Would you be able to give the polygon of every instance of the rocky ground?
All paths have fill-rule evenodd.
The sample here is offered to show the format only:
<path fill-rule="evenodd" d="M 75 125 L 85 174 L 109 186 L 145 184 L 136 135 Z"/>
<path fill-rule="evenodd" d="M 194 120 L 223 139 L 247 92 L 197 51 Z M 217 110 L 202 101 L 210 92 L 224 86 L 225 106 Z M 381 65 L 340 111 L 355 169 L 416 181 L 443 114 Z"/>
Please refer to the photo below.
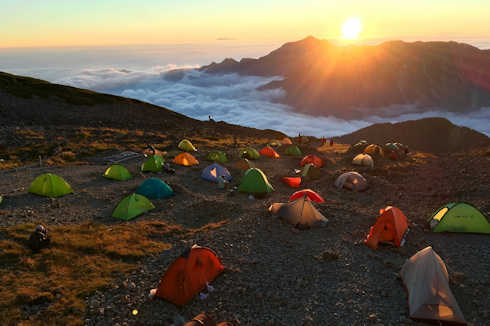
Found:
<path fill-rule="evenodd" d="M 234 161 L 227 164 L 234 178 L 227 190 L 220 190 L 216 185 L 199 179 L 201 170 L 210 163 L 205 160 L 206 148 L 196 154 L 201 164 L 196 167 L 175 167 L 176 175 L 141 174 L 138 169 L 140 163 L 137 159 L 126 164 L 135 178 L 125 182 L 106 180 L 102 175 L 107 166 L 96 161 L 84 165 L 20 168 L 1 172 L 1 193 L 7 197 L 0 209 L 0 227 L 28 222 L 45 222 L 48 226 L 94 221 L 106 224 L 135 223 L 146 220 L 159 220 L 191 229 L 217 223 L 216 227 L 190 238 L 164 240 L 172 244 L 171 249 L 145 259 L 137 270 L 114 283 L 110 288 L 98 291 L 87 299 L 85 325 L 171 325 L 177 316 L 188 319 L 205 310 L 220 321 L 230 321 L 243 325 L 392 325 L 418 324 L 408 318 L 407 296 L 397 275 L 404 261 L 419 250 L 431 245 L 446 263 L 451 277 L 451 288 L 468 322 L 473 325 L 490 325 L 490 236 L 474 234 L 438 234 L 427 231 L 425 220 L 435 209 L 448 202 L 464 200 L 471 203 L 486 216 L 490 215 L 490 157 L 483 152 L 459 153 L 436 156 L 413 152 L 407 160 L 370 169 L 355 169 L 344 156 L 345 146 L 338 145 L 326 152 L 319 153 L 314 150 L 315 146 L 301 146 L 306 154 L 314 153 L 325 159 L 324 175 L 318 180 L 305 182 L 304 187 L 313 189 L 326 199 L 326 203 L 316 205 L 329 220 L 327 227 L 302 231 L 298 231 L 269 214 L 267 208 L 273 202 L 284 202 L 293 191 L 280 181 L 281 176 L 291 176 L 298 167 L 299 159 L 284 156 L 277 160 L 261 157 L 255 165 L 264 171 L 275 188 L 275 192 L 264 199 L 249 199 L 247 195 L 231 191 L 238 184 L 242 171 L 232 168 Z M 155 288 L 166 269 L 184 250 L 196 243 L 214 249 L 228 269 L 212 283 L 215 289 L 205 301 L 197 298 L 180 309 L 169 302 L 148 298 L 150 289 Z M 135 190 L 144 178 L 160 176 L 174 188 L 176 195 L 170 199 L 154 201 L 156 209 L 129 222 L 123 222 L 110 216 L 118 201 Z M 381 246 L 374 252 L 361 242 L 377 219 L 379 209 L 391 204 L 401 209 L 409 219 L 411 229 L 404 248 Z M 26 193 L 28 186 L 37 175 L 47 172 L 55 173 L 68 181 L 75 193 L 54 200 Z M 334 179 L 343 171 L 357 170 L 367 178 L 371 188 L 366 192 L 356 193 L 334 188 Z M 138 315 L 131 314 L 136 308 Z"/>

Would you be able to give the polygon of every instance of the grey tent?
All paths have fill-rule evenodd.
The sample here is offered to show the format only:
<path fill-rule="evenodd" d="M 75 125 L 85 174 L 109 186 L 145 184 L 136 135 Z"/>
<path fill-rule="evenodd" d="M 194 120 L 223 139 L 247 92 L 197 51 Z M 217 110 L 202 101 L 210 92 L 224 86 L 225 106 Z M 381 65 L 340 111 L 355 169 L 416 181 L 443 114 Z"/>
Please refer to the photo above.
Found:
<path fill-rule="evenodd" d="M 368 184 L 365 178 L 360 174 L 356 172 L 346 172 L 341 175 L 336 179 L 335 184 L 337 188 L 344 188 L 355 191 L 363 191 L 367 189 L 368 185 Z"/>
<path fill-rule="evenodd" d="M 289 223 L 299 228 L 307 228 L 324 224 L 328 223 L 328 219 L 319 212 L 313 205 L 309 199 L 305 195 L 293 201 L 286 203 L 274 203 L 269 207 L 269 211 L 277 215 Z"/>
<path fill-rule="evenodd" d="M 400 274 L 408 292 L 409 310 L 410 317 L 415 319 L 436 320 L 466 325 L 466 322 L 460 309 L 449 287 L 449 279 L 447 269 L 444 263 L 438 254 L 430 246 L 418 252 L 405 262 L 401 270 Z"/>

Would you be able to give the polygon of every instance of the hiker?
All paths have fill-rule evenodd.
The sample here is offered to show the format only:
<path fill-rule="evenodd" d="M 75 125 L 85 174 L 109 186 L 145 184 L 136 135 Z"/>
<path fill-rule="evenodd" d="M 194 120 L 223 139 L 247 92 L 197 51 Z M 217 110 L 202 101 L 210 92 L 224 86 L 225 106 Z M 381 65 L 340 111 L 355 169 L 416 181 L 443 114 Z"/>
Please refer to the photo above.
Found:
<path fill-rule="evenodd" d="M 42 248 L 49 246 L 50 242 L 50 238 L 49 238 L 47 229 L 42 225 L 40 223 L 36 228 L 34 232 L 32 232 L 30 236 L 28 241 L 28 245 L 31 250 L 35 252 L 39 252 Z"/>
<path fill-rule="evenodd" d="M 321 142 L 321 144 L 322 146 L 327 144 L 327 140 L 326 137 L 322 137 Z"/>
<path fill-rule="evenodd" d="M 334 142 L 333 143 L 333 139 L 330 139 L 330 146 L 333 146 Z"/>

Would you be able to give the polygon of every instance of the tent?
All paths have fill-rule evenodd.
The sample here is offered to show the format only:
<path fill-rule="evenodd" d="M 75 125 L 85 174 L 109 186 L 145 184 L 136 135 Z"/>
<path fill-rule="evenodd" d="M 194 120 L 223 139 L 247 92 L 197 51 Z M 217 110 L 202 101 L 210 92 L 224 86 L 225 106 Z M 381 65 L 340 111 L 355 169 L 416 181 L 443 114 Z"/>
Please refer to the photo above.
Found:
<path fill-rule="evenodd" d="M 323 175 L 322 174 L 321 170 L 310 163 L 307 163 L 303 168 L 301 174 L 304 179 L 310 180 L 314 180 L 319 178 Z"/>
<path fill-rule="evenodd" d="M 129 220 L 137 216 L 142 214 L 147 211 L 154 209 L 155 207 L 147 198 L 141 195 L 133 193 L 121 200 L 114 210 L 112 216 L 126 220 Z"/>
<path fill-rule="evenodd" d="M 112 165 L 108 168 L 106 170 L 104 174 L 104 177 L 111 179 L 122 181 L 124 181 L 132 178 L 131 174 L 125 167 L 121 165 L 115 164 L 116 165 Z"/>
<path fill-rule="evenodd" d="M 219 182 L 219 177 L 221 176 L 227 181 L 231 181 L 232 177 L 229 171 L 224 167 L 216 163 L 213 163 L 204 169 L 202 173 L 201 172 L 201 177 L 202 179 L 217 183 Z"/>
<path fill-rule="evenodd" d="M 298 146 L 294 145 L 290 145 L 292 146 L 287 147 L 285 151 L 285 155 L 291 156 L 298 157 L 302 156 L 302 153 Z"/>
<path fill-rule="evenodd" d="M 300 165 L 302 167 L 307 164 L 309 163 L 313 164 L 316 168 L 319 168 L 323 166 L 323 160 L 317 156 L 315 155 L 307 155 L 301 160 Z"/>
<path fill-rule="evenodd" d="M 178 148 L 183 151 L 188 152 L 193 152 L 198 150 L 194 147 L 194 146 L 189 140 L 185 139 L 178 144 Z"/>
<path fill-rule="evenodd" d="M 224 267 L 217 256 L 215 252 L 208 248 L 195 245 L 192 248 L 188 249 L 178 258 L 172 263 L 163 276 L 159 284 L 155 295 L 161 298 L 169 301 L 177 305 L 181 306 L 191 301 L 194 296 L 207 287 L 205 286 L 223 272 Z"/>
<path fill-rule="evenodd" d="M 269 157 L 278 159 L 280 156 L 274 149 L 268 146 L 267 146 L 262 149 L 261 148 L 260 154 Z"/>
<path fill-rule="evenodd" d="M 367 189 L 368 185 L 367 180 L 360 174 L 356 172 L 346 172 L 341 175 L 336 179 L 335 184 L 337 188 L 344 188 L 355 191 L 363 191 Z"/>
<path fill-rule="evenodd" d="M 259 152 L 255 149 L 250 147 L 247 147 L 247 148 L 240 150 L 240 157 L 245 158 L 251 160 L 255 160 L 259 158 L 260 156 Z"/>
<path fill-rule="evenodd" d="M 280 147 L 282 144 L 280 140 L 272 140 L 268 145 L 272 147 Z"/>
<path fill-rule="evenodd" d="M 309 200 L 311 200 L 320 203 L 324 203 L 325 201 L 319 194 L 314 191 L 310 189 L 302 189 L 304 190 L 297 191 L 290 196 L 289 199 L 290 201 L 305 196 L 307 196 Z"/>
<path fill-rule="evenodd" d="M 174 158 L 174 163 L 185 166 L 189 166 L 198 165 L 199 163 L 197 159 L 192 155 L 186 152 L 187 153 L 182 153 L 178 155 Z"/>
<path fill-rule="evenodd" d="M 384 156 L 384 154 L 383 150 L 379 145 L 371 144 L 365 148 L 363 152 L 364 154 L 368 154 L 372 157 L 374 158 L 378 158 Z"/>
<path fill-rule="evenodd" d="M 406 261 L 402 267 L 400 275 L 408 293 L 409 316 L 414 319 L 429 320 L 434 320 L 459 324 L 466 325 L 466 322 L 457 302 L 450 289 L 448 272 L 446 266 L 439 255 L 430 246 L 419 251 Z"/>
<path fill-rule="evenodd" d="M 70 186 L 65 180 L 58 176 L 50 173 L 39 175 L 33 182 L 32 182 L 28 190 L 31 193 L 43 196 L 52 197 L 59 197 L 73 192 Z"/>
<path fill-rule="evenodd" d="M 374 161 L 372 157 L 368 154 L 359 154 L 355 156 L 352 162 L 352 164 L 362 166 L 368 166 L 372 168 L 374 168 Z"/>
<path fill-rule="evenodd" d="M 0 203 L 1 205 L 3 201 L 3 197 L 1 196 L 0 196 Z"/>
<path fill-rule="evenodd" d="M 237 168 L 242 169 L 240 170 L 246 171 L 251 168 L 255 168 L 255 166 L 252 161 L 249 161 L 249 160 L 245 158 L 240 160 L 234 165 Z"/>
<path fill-rule="evenodd" d="M 163 166 L 164 160 L 162 156 L 157 154 L 158 155 L 153 155 L 146 159 L 141 168 L 141 171 L 146 172 L 158 172 L 163 170 Z"/>
<path fill-rule="evenodd" d="M 301 177 L 282 177 L 282 181 L 287 185 L 292 188 L 299 188 L 299 187 L 301 183 Z"/>
<path fill-rule="evenodd" d="M 284 138 L 280 141 L 282 144 L 283 145 L 291 145 L 293 144 L 290 138 L 286 137 Z"/>
<path fill-rule="evenodd" d="M 366 239 L 366 244 L 375 251 L 380 241 L 385 241 L 394 243 L 398 247 L 403 246 L 405 236 L 408 231 L 408 225 L 406 216 L 396 207 L 389 206 L 380 210 L 380 216 L 374 226 L 370 228 L 370 232 Z"/>
<path fill-rule="evenodd" d="M 207 157 L 208 160 L 220 163 L 227 163 L 228 161 L 228 160 L 225 153 L 221 151 L 215 150 L 217 151 L 210 152 Z"/>
<path fill-rule="evenodd" d="M 140 184 L 135 193 L 150 199 L 162 199 L 167 198 L 173 195 L 174 193 L 170 186 L 159 178 L 149 178 Z"/>
<path fill-rule="evenodd" d="M 391 143 L 386 143 L 385 146 L 386 149 L 393 151 L 397 151 L 399 150 L 398 146 L 394 143 L 393 143 L 389 142 Z"/>
<path fill-rule="evenodd" d="M 287 203 L 274 203 L 269 207 L 269 211 L 298 228 L 307 228 L 320 225 L 325 225 L 329 220 L 319 212 L 313 205 L 306 195 Z"/>
<path fill-rule="evenodd" d="M 490 234 L 490 225 L 482 213 L 470 204 L 461 202 L 452 202 L 438 209 L 428 220 L 428 221 L 433 232 L 456 232 L 481 233 Z"/>
<path fill-rule="evenodd" d="M 256 168 L 249 168 L 245 173 L 238 188 L 238 191 L 256 195 L 263 195 L 267 193 L 272 192 L 274 189 L 268 180 L 266 176 L 260 169 Z"/>
<path fill-rule="evenodd" d="M 196 316 L 191 320 L 183 325 L 184 326 L 231 326 L 234 324 L 227 322 L 222 322 L 218 324 L 217 324 L 213 318 L 208 315 L 204 313 L 200 313 L 200 314 Z"/>

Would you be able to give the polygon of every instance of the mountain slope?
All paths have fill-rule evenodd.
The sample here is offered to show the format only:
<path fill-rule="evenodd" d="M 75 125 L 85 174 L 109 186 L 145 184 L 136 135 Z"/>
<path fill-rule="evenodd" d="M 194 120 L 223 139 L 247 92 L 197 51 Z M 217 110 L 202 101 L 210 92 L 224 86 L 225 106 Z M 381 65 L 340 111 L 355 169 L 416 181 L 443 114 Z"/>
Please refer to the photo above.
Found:
<path fill-rule="evenodd" d="M 349 134 L 334 138 L 335 142 L 346 143 L 354 143 L 362 139 L 364 139 L 371 143 L 383 144 L 390 141 L 400 142 L 409 146 L 410 148 L 423 151 L 436 153 L 447 152 L 464 151 L 475 148 L 480 147 L 490 146 L 490 138 L 483 134 L 469 128 L 457 126 L 446 119 L 442 118 L 424 118 L 426 119 L 413 120 L 397 123 L 382 123 L 369 126 Z"/>
<path fill-rule="evenodd" d="M 383 107 L 394 105 L 411 105 L 417 108 L 437 107 L 447 111 L 464 112 L 490 105 L 490 52 L 468 45 L 454 42 L 420 42 L 408 43 L 400 41 L 387 42 L 374 46 L 360 45 L 338 46 L 324 40 L 319 40 L 313 37 L 308 37 L 300 41 L 287 43 L 263 57 L 256 59 L 243 59 L 238 62 L 232 59 L 202 67 L 201 70 L 210 73 L 236 73 L 246 75 L 273 76 L 284 76 L 283 80 L 272 82 L 262 88 L 284 88 L 287 93 L 284 102 L 294 107 L 297 111 L 318 115 L 333 115 L 345 118 L 356 118 L 373 114 L 383 114 Z"/>

